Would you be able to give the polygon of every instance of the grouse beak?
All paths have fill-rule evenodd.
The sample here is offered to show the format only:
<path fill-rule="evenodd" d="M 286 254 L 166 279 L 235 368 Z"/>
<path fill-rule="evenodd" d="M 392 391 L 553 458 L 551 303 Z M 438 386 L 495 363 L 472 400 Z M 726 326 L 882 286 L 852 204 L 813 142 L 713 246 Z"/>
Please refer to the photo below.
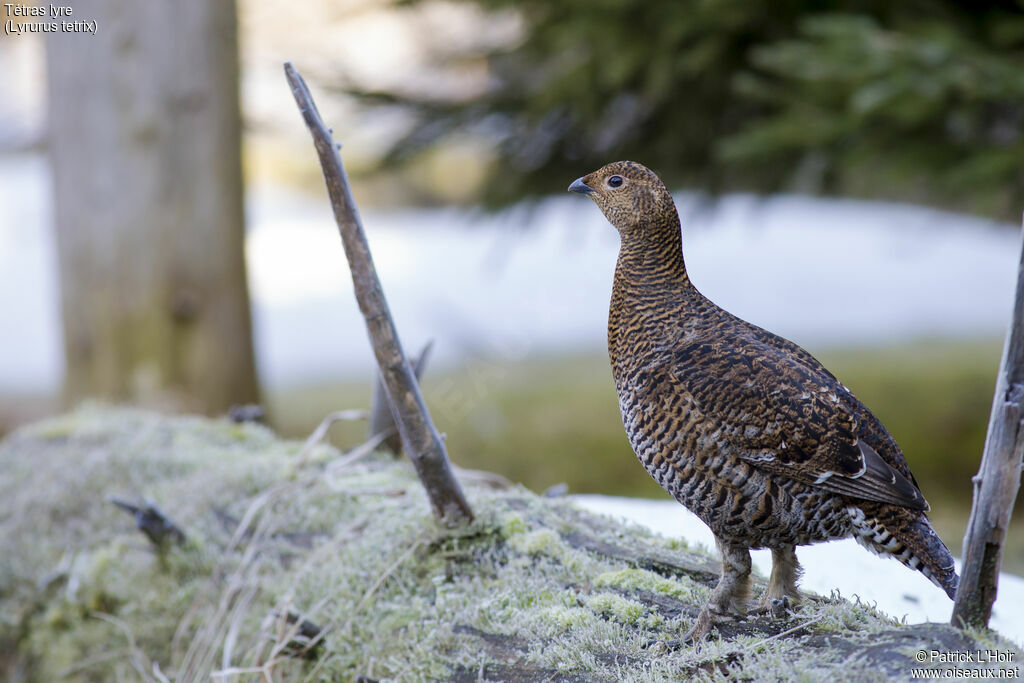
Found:
<path fill-rule="evenodd" d="M 568 188 L 568 191 L 583 194 L 592 194 L 595 190 L 583 182 L 584 178 L 580 177 L 573 182 Z"/>

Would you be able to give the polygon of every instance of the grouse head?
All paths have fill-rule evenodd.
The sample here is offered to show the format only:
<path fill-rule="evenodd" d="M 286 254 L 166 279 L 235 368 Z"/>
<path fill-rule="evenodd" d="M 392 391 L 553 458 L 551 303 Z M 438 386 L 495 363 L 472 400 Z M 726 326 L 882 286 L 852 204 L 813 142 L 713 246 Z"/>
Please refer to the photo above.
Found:
<path fill-rule="evenodd" d="M 655 223 L 679 224 L 672 196 L 660 179 L 649 169 L 638 163 L 630 161 L 620 161 L 609 164 L 573 182 L 567 190 L 587 195 L 594 200 L 611 224 L 624 236 L 638 228 Z"/>

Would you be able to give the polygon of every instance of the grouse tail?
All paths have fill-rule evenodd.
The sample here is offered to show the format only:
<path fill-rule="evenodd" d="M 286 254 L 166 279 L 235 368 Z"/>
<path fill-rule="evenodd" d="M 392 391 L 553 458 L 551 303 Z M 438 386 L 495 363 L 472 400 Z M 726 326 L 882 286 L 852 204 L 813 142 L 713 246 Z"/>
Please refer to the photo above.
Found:
<path fill-rule="evenodd" d="M 850 508 L 856 541 L 876 554 L 893 557 L 909 568 L 920 572 L 945 592 L 951 600 L 955 599 L 959 581 L 952 555 L 923 513 L 898 506 L 881 504 Z"/>

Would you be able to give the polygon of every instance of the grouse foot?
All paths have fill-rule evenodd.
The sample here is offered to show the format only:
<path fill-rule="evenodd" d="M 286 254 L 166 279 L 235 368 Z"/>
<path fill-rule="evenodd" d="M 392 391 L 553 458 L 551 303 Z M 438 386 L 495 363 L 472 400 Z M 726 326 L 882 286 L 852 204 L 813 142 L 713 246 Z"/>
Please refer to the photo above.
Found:
<path fill-rule="evenodd" d="M 787 614 L 794 608 L 795 602 L 785 595 L 778 597 L 772 597 L 767 593 L 752 610 L 751 608 L 751 613 L 756 614 L 769 615 L 773 618 L 779 620 L 786 618 Z"/>
<path fill-rule="evenodd" d="M 652 640 L 645 642 L 642 646 L 643 648 L 655 653 L 672 652 L 678 650 L 684 642 L 679 639 L 665 640 Z"/>
<path fill-rule="evenodd" d="M 760 614 L 769 614 L 776 619 L 781 619 L 785 617 L 787 612 L 795 607 L 800 602 L 800 595 L 797 586 L 797 582 L 802 572 L 797 559 L 794 546 L 790 545 L 784 545 L 772 549 L 773 565 L 768 585 L 762 597 L 754 611 Z"/>
<path fill-rule="evenodd" d="M 722 560 L 722 574 L 706 605 L 702 608 L 693 625 L 683 638 L 684 643 L 691 644 L 707 637 L 716 624 L 738 618 L 743 618 L 747 611 L 747 598 L 749 591 L 751 564 L 749 549 L 744 545 L 732 543 L 715 536 Z"/>
<path fill-rule="evenodd" d="M 709 635 L 714 623 L 709 611 L 706 606 L 700 612 L 697 618 L 692 626 L 682 638 L 682 642 L 688 645 L 692 645 L 705 638 Z"/>
<path fill-rule="evenodd" d="M 708 637 L 713 629 L 719 624 L 735 620 L 737 615 L 713 609 L 710 605 L 706 605 L 700 612 L 692 626 L 682 638 L 682 642 L 688 645 L 692 645 Z"/>

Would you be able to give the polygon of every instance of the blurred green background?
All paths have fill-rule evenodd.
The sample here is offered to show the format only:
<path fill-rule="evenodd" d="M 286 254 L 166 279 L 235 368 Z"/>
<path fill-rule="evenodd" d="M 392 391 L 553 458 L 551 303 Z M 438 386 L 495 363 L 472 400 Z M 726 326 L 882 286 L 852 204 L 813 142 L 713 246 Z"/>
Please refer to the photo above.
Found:
<path fill-rule="evenodd" d="M 334 81 L 366 101 L 414 112 L 412 123 L 386 150 L 385 166 L 436 150 L 439 143 L 472 140 L 488 151 L 490 163 L 476 199 L 499 204 L 545 193 L 581 167 L 598 167 L 610 159 L 640 158 L 672 187 L 698 187 L 713 190 L 793 191 L 907 200 L 1017 220 L 1024 197 L 1022 118 L 1024 114 L 1024 20 L 1020 2 L 929 0 L 893 3 L 882 0 L 785 1 L 765 3 L 722 0 L 651 2 L 640 0 L 476 0 L 457 4 L 486 10 L 490 17 L 478 40 L 439 46 L 431 62 L 451 79 L 446 87 L 426 87 L 414 80 L 383 86 L 347 73 Z M 476 70 L 489 76 L 481 85 L 454 87 L 456 77 Z M 510 25 L 506 34 L 492 35 L 500 21 Z M 433 3 L 416 0 L 401 4 L 417 9 Z"/>

